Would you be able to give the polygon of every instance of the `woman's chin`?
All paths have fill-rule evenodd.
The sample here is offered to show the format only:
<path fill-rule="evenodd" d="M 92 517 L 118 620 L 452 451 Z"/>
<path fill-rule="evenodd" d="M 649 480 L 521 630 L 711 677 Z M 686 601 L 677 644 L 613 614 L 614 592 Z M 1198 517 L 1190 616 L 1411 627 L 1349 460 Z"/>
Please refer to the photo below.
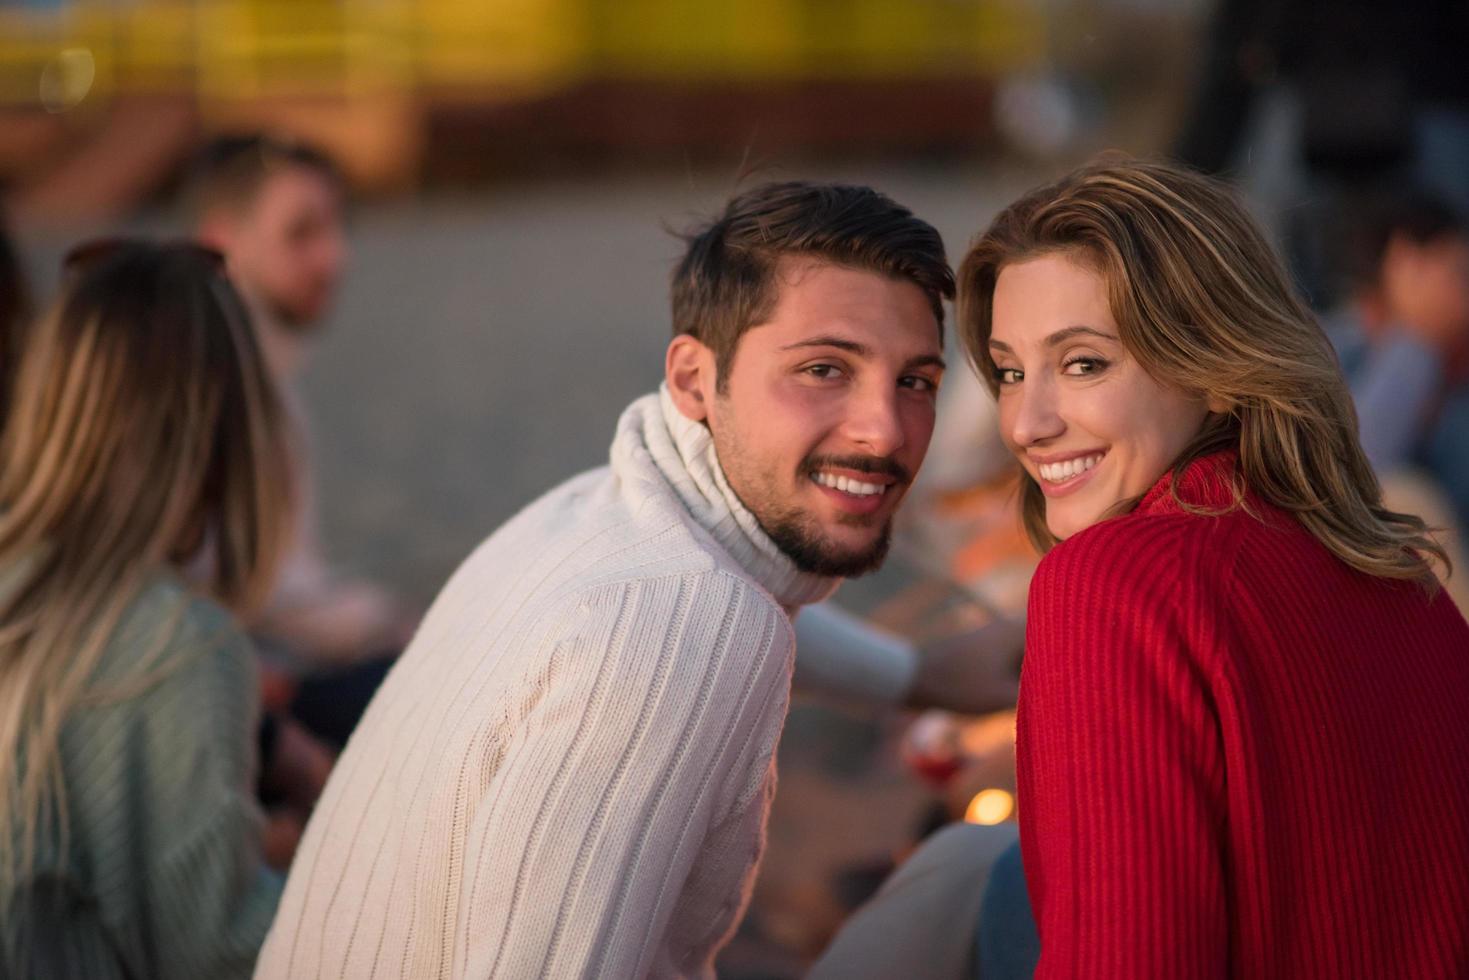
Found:
<path fill-rule="evenodd" d="M 1101 515 L 1094 515 L 1064 512 L 1056 514 L 1052 508 L 1047 515 L 1047 526 L 1053 536 L 1062 541 L 1084 530 L 1101 520 Z"/>

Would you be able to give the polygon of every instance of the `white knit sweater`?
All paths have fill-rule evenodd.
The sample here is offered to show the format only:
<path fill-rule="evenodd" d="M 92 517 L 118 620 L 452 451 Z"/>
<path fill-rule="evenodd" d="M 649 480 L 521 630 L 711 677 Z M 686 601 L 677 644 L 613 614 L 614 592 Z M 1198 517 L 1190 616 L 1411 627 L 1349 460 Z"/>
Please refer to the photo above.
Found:
<path fill-rule="evenodd" d="M 787 710 L 794 644 L 790 612 L 829 595 L 837 581 L 801 573 L 774 545 L 728 487 L 705 428 L 680 416 L 666 393 L 641 398 L 623 413 L 607 466 L 575 478 L 533 503 L 484 542 L 451 579 L 372 704 L 336 767 L 305 835 L 257 969 L 257 977 L 377 977 L 616 978 L 713 976 L 713 959 L 743 914 L 760 854 L 775 779 L 774 751 Z"/>

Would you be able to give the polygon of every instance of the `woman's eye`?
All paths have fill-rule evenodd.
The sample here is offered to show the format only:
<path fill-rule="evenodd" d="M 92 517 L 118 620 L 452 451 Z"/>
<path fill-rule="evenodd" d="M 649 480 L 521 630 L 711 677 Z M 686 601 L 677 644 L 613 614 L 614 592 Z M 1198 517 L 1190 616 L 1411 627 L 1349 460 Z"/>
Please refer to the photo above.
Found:
<path fill-rule="evenodd" d="M 1004 385 L 1015 384 L 1023 379 L 1024 373 L 1018 369 L 996 367 L 993 372 L 994 377 L 999 384 Z"/>
<path fill-rule="evenodd" d="M 1108 362 L 1101 358 L 1083 357 L 1078 357 L 1066 361 L 1064 365 L 1064 374 L 1078 376 L 1090 375 L 1099 373 L 1107 367 Z"/>

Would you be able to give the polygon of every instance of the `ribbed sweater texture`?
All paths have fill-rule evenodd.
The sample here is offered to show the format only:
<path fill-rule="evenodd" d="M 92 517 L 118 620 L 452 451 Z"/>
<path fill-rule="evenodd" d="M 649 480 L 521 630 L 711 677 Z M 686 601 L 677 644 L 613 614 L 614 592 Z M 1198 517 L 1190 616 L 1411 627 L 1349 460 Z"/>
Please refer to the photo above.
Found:
<path fill-rule="evenodd" d="M 98 700 L 72 708 L 62 729 L 59 750 L 69 831 L 64 844 L 56 823 L 43 828 L 35 870 L 23 880 L 2 882 L 12 906 L 3 931 L 0 976 L 68 980 L 232 978 L 249 976 L 281 894 L 282 879 L 263 864 L 260 843 L 262 816 L 254 797 L 258 685 L 253 651 L 224 608 L 189 593 L 177 579 L 160 573 L 134 600 L 108 642 L 90 687 Z M 139 674 L 147 670 L 156 681 L 138 691 Z"/>
<path fill-rule="evenodd" d="M 1037 977 L 1154 978 L 1469 978 L 1469 627 L 1445 594 L 1356 572 L 1321 545 L 1294 518 L 1252 496 L 1233 507 L 1231 452 L 1199 460 L 1180 478 L 1177 497 L 1221 514 L 1206 517 L 1179 506 L 1166 476 L 1130 514 L 1098 524 L 1058 545 L 1042 562 L 1032 584 L 1017 733 L 1022 848 L 1043 949 Z"/>
<path fill-rule="evenodd" d="M 837 582 L 801 573 L 776 548 L 725 482 L 706 428 L 679 415 L 665 392 L 636 401 L 620 419 L 609 466 L 577 477 L 533 503 L 488 539 L 452 577 L 346 747 L 305 834 L 257 970 L 257 977 L 562 978 L 712 977 L 714 956 L 732 932 L 748 900 L 775 781 L 774 752 L 787 709 L 794 644 L 789 612 L 830 595 Z"/>

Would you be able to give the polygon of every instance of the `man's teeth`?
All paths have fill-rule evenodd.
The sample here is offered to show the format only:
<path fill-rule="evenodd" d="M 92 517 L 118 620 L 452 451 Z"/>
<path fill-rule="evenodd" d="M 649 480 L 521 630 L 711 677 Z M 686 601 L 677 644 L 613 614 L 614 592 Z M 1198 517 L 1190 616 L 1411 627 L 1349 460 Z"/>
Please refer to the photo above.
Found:
<path fill-rule="evenodd" d="M 1093 467 L 1104 457 L 1100 454 L 1054 463 L 1038 465 L 1039 473 L 1044 480 L 1054 483 L 1063 482 Z"/>
<path fill-rule="evenodd" d="M 818 484 L 857 496 L 866 496 L 885 493 L 887 485 L 868 483 L 846 477 L 823 472 L 816 472 L 812 478 Z"/>

